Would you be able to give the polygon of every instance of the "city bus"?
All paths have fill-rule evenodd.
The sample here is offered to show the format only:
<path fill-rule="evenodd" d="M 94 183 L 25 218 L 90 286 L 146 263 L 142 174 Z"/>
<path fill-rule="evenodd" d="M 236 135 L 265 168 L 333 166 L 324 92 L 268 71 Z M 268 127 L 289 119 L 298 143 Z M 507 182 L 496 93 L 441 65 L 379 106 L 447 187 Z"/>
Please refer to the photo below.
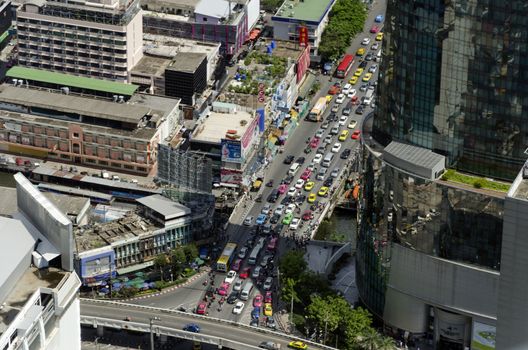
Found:
<path fill-rule="evenodd" d="M 350 70 L 354 62 L 354 55 L 350 54 L 346 54 L 343 59 L 338 66 L 335 73 L 337 78 L 341 78 L 342 79 L 346 78 L 346 77 Z"/>
<path fill-rule="evenodd" d="M 258 257 L 263 247 L 263 243 L 259 243 L 255 245 L 255 246 L 252 250 L 248 260 L 248 264 L 250 265 L 254 265 L 257 263 Z"/>
<path fill-rule="evenodd" d="M 222 253 L 217 262 L 216 266 L 216 270 L 222 272 L 227 272 L 230 268 L 230 266 L 235 256 L 237 245 L 236 243 L 227 243 Z"/>
<path fill-rule="evenodd" d="M 314 106 L 310 112 L 309 116 L 309 120 L 314 121 L 320 121 L 324 112 L 326 109 L 327 105 L 327 101 L 326 97 L 322 97 L 320 98 L 319 98 Z"/>

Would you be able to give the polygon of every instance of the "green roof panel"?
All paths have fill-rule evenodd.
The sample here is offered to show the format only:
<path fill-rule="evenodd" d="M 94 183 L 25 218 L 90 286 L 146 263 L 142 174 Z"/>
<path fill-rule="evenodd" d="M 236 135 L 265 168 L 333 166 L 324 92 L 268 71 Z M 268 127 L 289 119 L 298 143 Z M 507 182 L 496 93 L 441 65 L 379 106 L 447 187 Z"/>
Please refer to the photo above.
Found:
<path fill-rule="evenodd" d="M 136 85 L 116 82 L 99 79 L 77 76 L 61 73 L 23 67 L 19 66 L 15 66 L 8 70 L 6 76 L 13 78 L 30 80 L 60 85 L 70 87 L 82 88 L 92 90 L 106 92 L 121 95 L 131 95 L 140 87 Z"/>

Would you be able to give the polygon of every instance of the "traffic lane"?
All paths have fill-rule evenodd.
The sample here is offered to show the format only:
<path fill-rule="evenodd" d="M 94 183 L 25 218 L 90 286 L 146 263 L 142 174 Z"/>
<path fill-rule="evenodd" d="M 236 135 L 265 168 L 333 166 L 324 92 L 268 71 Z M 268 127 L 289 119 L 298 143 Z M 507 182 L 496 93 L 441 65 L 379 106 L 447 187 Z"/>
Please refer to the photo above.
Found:
<path fill-rule="evenodd" d="M 115 307 L 109 307 L 104 305 L 88 304 L 81 302 L 81 315 L 84 316 L 98 317 L 123 321 L 126 317 L 130 317 L 131 322 L 136 322 L 148 324 L 150 319 L 155 316 L 159 316 L 161 320 L 154 323 L 157 325 L 181 329 L 187 324 L 194 323 L 201 327 L 201 333 L 207 335 L 222 338 L 226 338 L 245 343 L 251 345 L 258 346 L 261 342 L 270 340 L 275 342 L 281 344 L 281 348 L 286 348 L 288 344 L 283 337 L 265 334 L 260 333 L 245 327 L 235 327 L 231 324 L 227 324 L 213 321 L 206 321 L 199 319 L 189 319 L 189 316 L 181 316 L 175 313 L 161 313 L 163 312 L 154 313 L 148 310 L 134 309 L 123 304 L 119 308 Z"/>

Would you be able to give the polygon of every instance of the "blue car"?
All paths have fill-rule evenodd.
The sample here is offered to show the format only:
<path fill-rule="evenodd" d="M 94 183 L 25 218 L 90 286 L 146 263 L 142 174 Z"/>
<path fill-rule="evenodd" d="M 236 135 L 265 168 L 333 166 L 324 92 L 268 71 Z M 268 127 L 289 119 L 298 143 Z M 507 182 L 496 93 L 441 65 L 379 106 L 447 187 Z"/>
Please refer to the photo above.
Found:
<path fill-rule="evenodd" d="M 191 323 L 186 325 L 185 326 L 183 329 L 185 331 L 193 332 L 195 333 L 199 333 L 201 329 L 197 324 Z"/>
<path fill-rule="evenodd" d="M 256 307 L 252 310 L 251 315 L 252 319 L 258 320 L 260 316 L 260 308 L 258 307 Z"/>
<path fill-rule="evenodd" d="M 266 222 L 267 218 L 267 215 L 263 214 L 261 214 L 257 217 L 256 222 L 257 225 L 262 225 Z"/>
<path fill-rule="evenodd" d="M 380 14 L 381 15 L 377 15 L 375 18 L 375 22 L 378 23 L 379 23 L 383 22 L 384 16 Z"/>

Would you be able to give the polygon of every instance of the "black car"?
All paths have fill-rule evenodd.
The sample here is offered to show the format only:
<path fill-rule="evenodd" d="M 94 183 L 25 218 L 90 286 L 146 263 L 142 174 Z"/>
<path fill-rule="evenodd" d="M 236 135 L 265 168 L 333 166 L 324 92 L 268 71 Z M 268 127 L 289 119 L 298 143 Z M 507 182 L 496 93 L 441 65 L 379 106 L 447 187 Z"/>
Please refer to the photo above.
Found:
<path fill-rule="evenodd" d="M 356 110 L 356 112 L 355 113 L 359 115 L 362 115 L 364 112 L 364 108 L 363 106 L 359 106 Z"/>
<path fill-rule="evenodd" d="M 305 160 L 305 157 L 298 157 L 296 161 L 296 162 L 300 164 L 304 164 Z"/>
<path fill-rule="evenodd" d="M 283 181 L 283 183 L 287 184 L 291 184 L 292 180 L 293 182 L 294 176 L 292 175 L 288 175 Z"/>
<path fill-rule="evenodd" d="M 273 231 L 274 231 L 275 234 L 280 235 L 280 234 L 282 231 L 284 227 L 285 226 L 281 223 L 280 223 L 276 225 Z"/>
<path fill-rule="evenodd" d="M 329 177 L 324 181 L 323 185 L 327 187 L 331 187 L 333 183 L 334 179 L 333 177 Z"/>
<path fill-rule="evenodd" d="M 332 122 L 337 121 L 338 117 L 337 118 L 337 114 L 332 112 L 327 118 L 328 123 L 329 122 Z"/>
<path fill-rule="evenodd" d="M 275 214 L 271 217 L 270 222 L 271 224 L 275 224 L 278 223 L 279 219 L 280 221 L 280 215 L 276 214 Z"/>
<path fill-rule="evenodd" d="M 286 206 L 291 203 L 292 197 L 290 196 L 286 196 L 282 199 L 281 204 L 282 204 Z"/>
<path fill-rule="evenodd" d="M 306 199 L 306 195 L 302 195 L 302 194 L 298 196 L 296 196 L 298 197 L 294 200 L 300 205 L 304 203 Z"/>
<path fill-rule="evenodd" d="M 272 224 L 266 224 L 262 226 L 261 233 L 265 235 L 269 234 L 270 233 L 272 228 L 271 225 Z"/>
<path fill-rule="evenodd" d="M 295 158 L 293 155 L 289 155 L 284 159 L 283 163 L 286 164 L 292 164 L 292 163 Z"/>
<path fill-rule="evenodd" d="M 313 149 L 309 146 L 311 145 L 309 145 L 305 147 L 304 152 L 305 154 L 309 154 L 312 150 Z"/>
<path fill-rule="evenodd" d="M 212 297 L 215 293 L 215 288 L 212 286 L 211 286 L 207 289 L 206 294 L 207 297 Z"/>
<path fill-rule="evenodd" d="M 271 203 L 275 203 L 277 201 L 279 194 L 278 190 L 276 189 L 274 189 L 270 194 L 267 199 L 267 201 Z"/>
<path fill-rule="evenodd" d="M 230 293 L 227 299 L 227 303 L 230 304 L 235 304 L 237 300 L 238 296 L 238 292 L 234 291 Z"/>
<path fill-rule="evenodd" d="M 368 64 L 368 62 L 364 60 L 359 64 L 359 68 L 365 68 Z"/>
<path fill-rule="evenodd" d="M 348 159 L 348 158 L 350 155 L 351 154 L 351 150 L 350 149 L 346 149 L 341 153 L 340 158 L 343 159 Z"/>

